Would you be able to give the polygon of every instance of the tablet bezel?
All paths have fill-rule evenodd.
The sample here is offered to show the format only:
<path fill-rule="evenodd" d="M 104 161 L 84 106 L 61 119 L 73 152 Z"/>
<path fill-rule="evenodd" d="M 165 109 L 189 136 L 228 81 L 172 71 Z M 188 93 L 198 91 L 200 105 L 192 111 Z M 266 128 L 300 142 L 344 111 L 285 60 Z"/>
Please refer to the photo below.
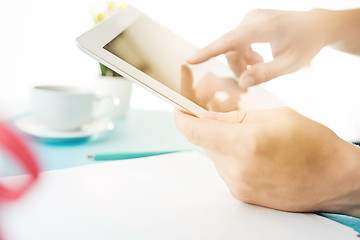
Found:
<path fill-rule="evenodd" d="M 198 117 L 200 113 L 206 111 L 206 110 L 195 103 L 146 74 L 105 49 L 103 47 L 115 38 L 128 27 L 138 18 L 144 14 L 132 6 L 128 6 L 112 16 L 98 24 L 88 31 L 77 38 L 76 41 L 79 48 L 98 61 L 116 72 L 131 80 L 160 97 L 174 106 L 179 109 L 187 112 Z"/>

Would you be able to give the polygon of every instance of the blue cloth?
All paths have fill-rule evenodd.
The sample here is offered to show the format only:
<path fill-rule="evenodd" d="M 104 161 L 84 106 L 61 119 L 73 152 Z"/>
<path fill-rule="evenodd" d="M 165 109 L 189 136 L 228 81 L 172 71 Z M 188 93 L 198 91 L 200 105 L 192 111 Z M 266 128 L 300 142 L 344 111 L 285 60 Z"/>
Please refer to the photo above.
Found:
<path fill-rule="evenodd" d="M 328 218 L 332 220 L 340 223 L 352 228 L 359 233 L 358 237 L 359 236 L 360 237 L 360 218 L 353 217 L 339 214 L 323 213 L 317 213 L 320 215 L 324 217 Z"/>

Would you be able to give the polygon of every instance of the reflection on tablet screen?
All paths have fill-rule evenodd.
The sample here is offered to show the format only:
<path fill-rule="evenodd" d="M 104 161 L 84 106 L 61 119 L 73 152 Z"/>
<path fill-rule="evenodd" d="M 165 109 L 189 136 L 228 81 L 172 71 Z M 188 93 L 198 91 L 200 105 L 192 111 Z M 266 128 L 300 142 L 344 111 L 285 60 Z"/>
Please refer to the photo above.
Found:
<path fill-rule="evenodd" d="M 186 56 L 181 50 L 183 44 L 185 43 L 179 41 L 178 37 L 166 29 L 161 25 L 147 17 L 143 15 L 138 18 L 126 29 L 106 45 L 103 47 L 108 51 L 155 79 L 159 81 L 176 92 L 180 93 L 180 67 Z"/>
<path fill-rule="evenodd" d="M 110 52 L 141 71 L 205 109 L 230 110 L 237 109 L 240 95 L 242 93 L 234 79 L 230 78 L 233 75 L 227 66 L 220 63 L 215 59 L 211 59 L 203 63 L 189 66 L 190 73 L 186 75 L 194 77 L 185 77 L 186 82 L 181 83 L 181 65 L 185 63 L 185 59 L 198 49 L 195 46 L 178 36 L 150 18 L 144 15 L 140 15 L 122 32 L 104 46 L 104 49 Z M 219 90 L 226 98 L 217 100 Z M 213 105 L 222 105 L 221 109 L 210 107 Z"/>

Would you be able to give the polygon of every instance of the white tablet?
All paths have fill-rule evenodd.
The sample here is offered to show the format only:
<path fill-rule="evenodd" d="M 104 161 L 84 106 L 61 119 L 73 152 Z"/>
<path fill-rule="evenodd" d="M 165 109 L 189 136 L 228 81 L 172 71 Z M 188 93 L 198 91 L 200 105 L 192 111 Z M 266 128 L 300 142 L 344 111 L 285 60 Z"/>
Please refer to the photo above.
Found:
<path fill-rule="evenodd" d="M 77 44 L 83 51 L 116 72 L 130 79 L 171 103 L 173 106 L 197 116 L 205 110 L 198 105 L 181 95 L 181 65 L 185 63 L 185 59 L 198 49 L 193 45 L 172 32 L 160 24 L 133 7 L 127 6 L 116 14 L 107 19 L 77 38 Z M 222 75 L 233 75 L 227 66 L 219 62 L 214 58 L 202 64 L 191 66 L 192 71 L 195 79 L 209 71 Z"/>

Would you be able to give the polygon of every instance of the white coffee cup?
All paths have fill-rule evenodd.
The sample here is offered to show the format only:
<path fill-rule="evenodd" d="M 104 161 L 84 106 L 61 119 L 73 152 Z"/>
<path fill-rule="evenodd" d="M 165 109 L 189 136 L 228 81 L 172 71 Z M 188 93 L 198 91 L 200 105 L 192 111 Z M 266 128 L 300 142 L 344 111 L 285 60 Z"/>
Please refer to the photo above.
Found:
<path fill-rule="evenodd" d="M 131 80 L 129 80 L 123 77 L 100 76 L 94 80 L 94 89 L 96 89 L 96 92 L 103 95 L 107 95 L 116 96 L 119 100 L 119 104 L 116 108 L 109 116 L 115 119 L 119 119 L 123 117 L 127 114 L 130 104 L 132 89 L 132 84 Z M 103 106 L 108 108 L 109 102 L 104 102 Z"/>
<path fill-rule="evenodd" d="M 110 113 L 112 109 L 109 109 L 105 112 L 100 113 L 97 110 L 99 103 L 105 101 L 109 101 L 113 104 L 113 109 L 118 105 L 119 101 L 116 97 L 111 96 L 99 97 L 90 89 L 80 87 L 64 86 L 36 86 L 32 88 L 31 96 L 32 110 L 35 119 L 47 127 L 51 129 L 63 131 L 70 131 L 78 129 L 84 124 L 98 118 L 106 115 Z"/>

